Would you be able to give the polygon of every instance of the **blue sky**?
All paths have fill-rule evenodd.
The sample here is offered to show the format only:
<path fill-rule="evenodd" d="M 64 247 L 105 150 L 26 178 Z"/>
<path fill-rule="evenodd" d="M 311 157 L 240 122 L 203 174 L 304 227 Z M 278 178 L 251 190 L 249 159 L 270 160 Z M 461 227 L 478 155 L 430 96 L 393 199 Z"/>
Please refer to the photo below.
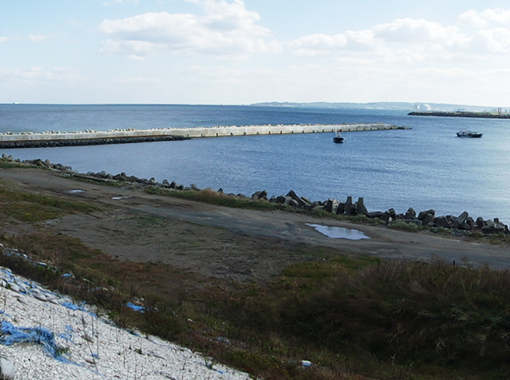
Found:
<path fill-rule="evenodd" d="M 507 1 L 433 0 L 418 2 L 399 0 L 322 0 L 314 2 L 301 0 L 92 0 L 83 1 L 63 0 L 4 0 L 0 14 L 0 103 L 58 103 L 217 104 L 247 104 L 270 101 L 289 102 L 362 102 L 385 101 L 431 102 L 510 107 L 510 6 Z"/>

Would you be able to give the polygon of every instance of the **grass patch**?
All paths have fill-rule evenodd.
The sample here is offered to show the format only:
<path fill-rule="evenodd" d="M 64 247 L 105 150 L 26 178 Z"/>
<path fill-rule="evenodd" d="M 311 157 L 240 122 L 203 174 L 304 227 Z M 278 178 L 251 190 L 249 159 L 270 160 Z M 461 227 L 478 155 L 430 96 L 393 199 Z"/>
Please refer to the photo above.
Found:
<path fill-rule="evenodd" d="M 202 190 L 182 190 L 177 191 L 153 186 L 149 186 L 144 190 L 150 194 L 169 196 L 207 203 L 234 208 L 241 208 L 268 211 L 284 209 L 287 208 L 283 205 L 261 200 L 253 200 L 249 198 L 230 195 L 208 189 Z"/>
<path fill-rule="evenodd" d="M 22 168 L 32 168 L 36 167 L 34 165 L 30 165 L 24 164 L 20 162 L 13 161 L 5 158 L 0 158 L 0 169 Z"/>
<path fill-rule="evenodd" d="M 159 263 L 137 263 L 117 261 L 71 237 L 55 234 L 34 234 L 21 237 L 2 238 L 6 245 L 15 246 L 38 261 L 51 262 L 54 266 L 41 267 L 28 264 L 18 257 L 0 255 L 0 263 L 19 273 L 60 291 L 105 308 L 113 319 L 122 326 L 131 326 L 179 343 L 260 377 L 286 379 L 350 379 L 357 375 L 381 379 L 446 379 L 505 378 L 510 372 L 507 358 L 510 353 L 510 313 L 507 306 L 510 302 L 510 272 L 448 265 L 439 261 L 429 264 L 413 262 L 392 262 L 369 258 L 323 256 L 323 260 L 291 264 L 273 282 L 243 285 L 225 284 L 221 280 L 200 277 Z M 136 313 L 125 305 L 134 299 L 142 301 L 147 313 Z M 303 368 L 301 359 L 313 362 L 312 368 Z M 74 278 L 63 278 L 60 273 L 74 273 Z"/>
<path fill-rule="evenodd" d="M 243 285 L 201 276 L 160 263 L 137 263 L 116 260 L 74 238 L 42 231 L 38 233 L 0 238 L 1 242 L 33 257 L 32 263 L 16 255 L 0 255 L 0 264 L 58 291 L 103 308 L 117 324 L 174 341 L 261 378 L 274 379 L 357 379 L 361 377 L 383 379 L 498 379 L 510 377 L 510 366 L 507 359 L 510 353 L 510 272 L 464 266 L 452 266 L 439 261 L 431 263 L 386 261 L 368 257 L 333 256 L 320 248 L 298 248 L 295 255 L 312 260 L 290 265 L 270 282 Z M 12 202 L 13 208 L 31 214 L 36 207 L 45 211 L 32 219 L 37 221 L 61 213 L 94 211 L 89 208 L 34 194 L 17 193 L 0 183 L 0 201 L 3 214 Z M 249 204 L 281 207 L 273 204 L 223 195 L 213 192 L 172 192 L 164 190 L 165 194 L 188 197 L 195 200 L 245 208 Z M 149 228 L 164 222 L 159 218 L 139 217 L 140 226 Z M 145 307 L 146 313 L 137 313 L 125 305 L 135 300 Z M 302 367 L 301 360 L 310 360 L 313 367 Z M 47 262 L 48 266 L 34 265 L 33 262 Z M 414 230 L 417 226 L 405 224 L 404 228 Z M 62 277 L 62 273 L 72 273 L 74 277 Z M 214 360 L 207 363 L 214 369 Z"/>
<path fill-rule="evenodd" d="M 418 232 L 426 229 L 425 227 L 421 226 L 411 223 L 406 222 L 402 220 L 396 220 L 392 222 L 387 226 L 390 228 L 402 231 L 411 232 Z"/>
<path fill-rule="evenodd" d="M 19 191 L 10 189 L 3 181 L 0 181 L 0 212 L 6 216 L 14 217 L 16 219 L 23 221 L 33 222 L 53 219 L 71 213 L 89 213 L 98 210 L 97 207 L 81 202 L 68 200 L 63 198 Z"/>

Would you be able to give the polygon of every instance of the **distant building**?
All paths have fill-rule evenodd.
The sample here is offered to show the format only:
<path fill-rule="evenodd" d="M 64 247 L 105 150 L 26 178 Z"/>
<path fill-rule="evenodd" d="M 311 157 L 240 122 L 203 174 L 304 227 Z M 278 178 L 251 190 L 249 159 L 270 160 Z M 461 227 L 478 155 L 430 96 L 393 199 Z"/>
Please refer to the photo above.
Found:
<path fill-rule="evenodd" d="M 431 106 L 427 104 L 415 104 L 415 109 L 419 111 L 431 111 Z"/>

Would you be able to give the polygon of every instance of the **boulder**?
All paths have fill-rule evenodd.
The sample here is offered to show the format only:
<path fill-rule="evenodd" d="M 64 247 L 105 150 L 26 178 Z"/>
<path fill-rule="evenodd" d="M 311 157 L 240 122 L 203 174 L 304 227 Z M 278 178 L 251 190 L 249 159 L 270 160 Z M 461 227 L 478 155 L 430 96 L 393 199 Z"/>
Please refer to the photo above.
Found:
<path fill-rule="evenodd" d="M 360 215 L 365 215 L 369 212 L 368 211 L 364 204 L 364 199 L 363 197 L 359 197 L 357 203 L 356 202 L 357 210 L 357 214 Z"/>
<path fill-rule="evenodd" d="M 300 198 L 292 189 L 287 195 L 288 196 L 290 196 L 298 205 L 298 207 L 305 208 L 309 208 L 311 207 L 311 203 L 305 199 Z"/>
<path fill-rule="evenodd" d="M 373 212 L 367 212 L 366 215 L 367 217 L 372 219 L 377 218 L 382 218 L 385 213 L 381 211 L 375 211 Z"/>
<path fill-rule="evenodd" d="M 441 217 L 436 217 L 434 220 L 434 226 L 437 228 L 451 228 L 452 226 L 451 222 L 449 221 L 447 217 L 443 216 L 439 216 Z"/>
<path fill-rule="evenodd" d="M 267 195 L 268 195 L 266 191 L 264 190 L 262 191 L 258 191 L 253 194 L 252 193 L 251 199 L 255 200 L 266 199 L 267 201 Z"/>
<path fill-rule="evenodd" d="M 352 215 L 352 211 L 353 205 L 352 196 L 348 196 L 344 206 L 344 211 L 346 215 Z"/>
<path fill-rule="evenodd" d="M 303 196 L 300 198 L 306 203 L 310 205 L 313 203 L 312 201 L 307 198 Z"/>
<path fill-rule="evenodd" d="M 426 219 L 425 218 L 429 217 L 429 219 L 431 214 L 432 216 L 432 220 L 435 216 L 435 210 L 431 209 L 430 210 L 422 211 L 419 214 L 417 218 L 422 221 Z"/>
<path fill-rule="evenodd" d="M 425 215 L 426 216 L 422 219 L 422 225 L 425 226 L 433 226 L 434 222 L 435 214 L 433 213 L 429 213 Z M 419 218 L 418 218 L 419 220 L 421 219 Z"/>
<path fill-rule="evenodd" d="M 405 214 L 403 218 L 406 219 L 416 219 L 416 211 L 411 207 L 410 207 Z"/>
<path fill-rule="evenodd" d="M 466 229 L 464 228 L 466 225 L 466 221 L 469 215 L 468 212 L 464 211 L 463 213 L 453 220 L 453 227 L 459 229 Z"/>
<path fill-rule="evenodd" d="M 337 212 L 335 213 L 340 214 L 344 214 L 345 212 L 345 203 L 341 202 L 340 201 L 338 205 Z"/>
<path fill-rule="evenodd" d="M 284 196 L 279 195 L 281 196 L 276 197 L 276 202 L 280 204 L 285 204 L 286 202 L 286 197 Z"/>
<path fill-rule="evenodd" d="M 330 213 L 336 214 L 339 204 L 338 200 L 329 198 L 326 202 L 324 206 L 324 210 Z"/>
<path fill-rule="evenodd" d="M 317 202 L 314 202 L 314 204 L 312 204 L 312 209 L 310 210 L 315 211 L 324 210 L 324 208 L 325 206 Z"/>
<path fill-rule="evenodd" d="M 389 212 L 391 211 L 387 211 L 383 213 L 381 217 L 380 215 L 380 219 L 386 223 L 388 223 L 394 220 L 394 216 L 392 217 L 392 213 Z M 395 215 L 394 213 L 393 214 L 394 215 Z"/>
<path fill-rule="evenodd" d="M 288 205 L 292 207 L 300 207 L 300 205 L 298 201 L 290 197 Z"/>
<path fill-rule="evenodd" d="M 507 228 L 504 224 L 500 223 L 496 223 L 491 220 L 487 220 L 485 225 L 482 228 L 482 233 L 487 234 L 505 234 L 507 230 Z"/>

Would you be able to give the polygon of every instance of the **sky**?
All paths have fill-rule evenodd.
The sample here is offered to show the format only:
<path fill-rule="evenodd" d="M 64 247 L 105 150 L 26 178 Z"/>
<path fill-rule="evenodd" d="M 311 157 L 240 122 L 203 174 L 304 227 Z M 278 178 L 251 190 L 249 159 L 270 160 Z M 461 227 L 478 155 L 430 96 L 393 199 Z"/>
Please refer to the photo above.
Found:
<path fill-rule="evenodd" d="M 510 6 L 507 0 L 432 0 L 424 1 L 392 0 L 184 0 L 0 0 L 0 103 L 93 104 L 249 104 L 261 102 L 350 102 L 357 103 L 391 101 L 510 107 Z"/>

